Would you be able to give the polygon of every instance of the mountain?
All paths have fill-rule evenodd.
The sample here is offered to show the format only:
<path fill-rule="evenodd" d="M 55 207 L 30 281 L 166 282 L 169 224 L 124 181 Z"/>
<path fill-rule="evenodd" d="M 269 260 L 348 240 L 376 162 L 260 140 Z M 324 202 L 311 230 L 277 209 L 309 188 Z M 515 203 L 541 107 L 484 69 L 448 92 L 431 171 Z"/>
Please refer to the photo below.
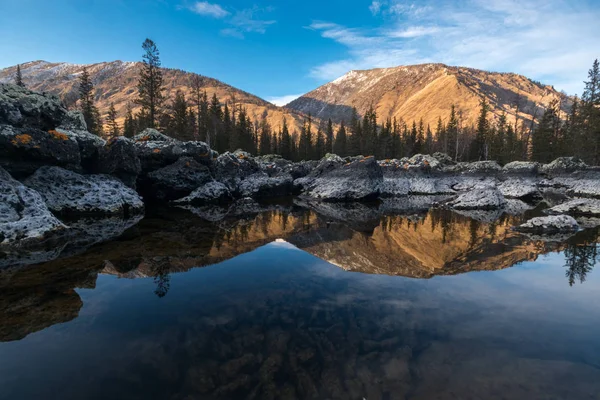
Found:
<path fill-rule="evenodd" d="M 107 115 L 111 101 L 114 105 L 121 123 L 126 113 L 127 104 L 131 102 L 134 112 L 138 110 L 134 103 L 137 96 L 137 84 L 141 63 L 117 61 L 84 65 L 64 63 L 52 63 L 45 61 L 35 61 L 21 65 L 23 80 L 27 87 L 33 90 L 50 92 L 59 95 L 68 106 L 73 106 L 78 97 L 78 79 L 84 67 L 88 69 L 96 90 L 96 103 L 102 115 Z M 206 90 L 209 100 L 215 92 L 221 103 L 232 102 L 246 108 L 252 120 L 259 121 L 265 116 L 274 130 L 278 130 L 285 116 L 291 131 L 295 129 L 299 131 L 304 117 L 295 111 L 280 108 L 258 97 L 212 78 L 202 76 L 202 90 Z M 172 99 L 177 89 L 181 89 L 191 101 L 191 84 L 194 74 L 180 70 L 163 68 L 166 99 Z M 13 66 L 0 70 L 0 82 L 13 82 L 17 67 Z"/>
<path fill-rule="evenodd" d="M 349 121 L 354 106 L 362 117 L 371 105 L 376 111 L 380 123 L 388 118 L 400 118 L 409 123 L 422 119 L 434 129 L 439 117 L 447 121 L 453 103 L 462 114 L 463 127 L 476 123 L 481 98 L 485 97 L 490 104 L 492 114 L 496 117 L 505 112 L 509 121 L 514 122 L 516 114 L 523 121 L 531 121 L 534 117 L 539 118 L 547 105 L 554 99 L 562 100 L 562 111 L 568 111 L 572 100 L 552 87 L 544 85 L 517 74 L 488 72 L 471 68 L 453 67 L 442 64 L 423 64 L 409 66 L 353 71 L 304 95 L 285 106 L 287 109 L 312 115 L 321 119 L 331 118 L 336 122 Z M 520 105 L 518 115 L 515 105 L 518 100 Z"/>

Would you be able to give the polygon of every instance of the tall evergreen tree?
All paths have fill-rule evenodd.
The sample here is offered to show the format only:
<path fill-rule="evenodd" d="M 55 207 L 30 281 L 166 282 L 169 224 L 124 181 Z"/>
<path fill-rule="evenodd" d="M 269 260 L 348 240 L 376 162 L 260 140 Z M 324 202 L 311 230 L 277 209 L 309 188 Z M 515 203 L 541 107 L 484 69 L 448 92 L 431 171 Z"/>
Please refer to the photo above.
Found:
<path fill-rule="evenodd" d="M 582 110 L 583 118 L 585 122 L 583 128 L 584 139 L 588 146 L 590 154 L 586 157 L 588 162 L 592 162 L 595 165 L 600 165 L 600 65 L 597 58 L 588 73 L 588 81 L 585 82 L 585 87 L 582 96 L 582 102 L 581 106 Z"/>
<path fill-rule="evenodd" d="M 347 135 L 345 126 L 343 120 L 338 130 L 337 134 L 335 138 L 334 147 L 334 153 L 342 157 L 347 156 Z"/>
<path fill-rule="evenodd" d="M 488 152 L 487 140 L 489 133 L 490 126 L 488 121 L 489 105 L 483 96 L 480 102 L 480 111 L 477 123 L 477 127 L 475 139 L 471 144 L 471 152 L 470 158 L 475 161 L 482 160 L 487 160 Z"/>
<path fill-rule="evenodd" d="M 321 126 L 319 126 L 316 135 L 314 150 L 313 158 L 316 159 L 321 159 L 325 154 L 326 153 L 325 148 L 325 139 L 322 130 Z"/>
<path fill-rule="evenodd" d="M 163 77 L 158 49 L 155 43 L 150 39 L 146 39 L 142 45 L 144 51 L 143 58 L 143 65 L 140 74 L 138 84 L 138 97 L 137 101 L 144 111 L 147 116 L 146 127 L 154 128 L 157 126 L 161 108 L 164 100 L 163 91 Z"/>
<path fill-rule="evenodd" d="M 123 129 L 123 133 L 125 137 L 129 138 L 133 138 L 134 134 L 135 136 L 136 130 L 135 121 L 133 115 L 131 105 L 132 104 L 128 103 L 127 106 L 126 114 Z"/>
<path fill-rule="evenodd" d="M 327 125 L 325 136 L 325 153 L 333 153 L 334 151 L 333 147 L 334 141 L 334 133 L 333 124 L 331 118 L 329 118 Z"/>
<path fill-rule="evenodd" d="M 260 124 L 260 131 L 259 154 L 262 155 L 270 154 L 271 152 L 272 139 L 271 136 L 271 128 L 267 121 L 266 117 L 263 117 Z"/>
<path fill-rule="evenodd" d="M 100 136 L 102 133 L 102 125 L 99 112 L 94 103 L 94 87 L 88 71 L 86 67 L 84 67 L 79 80 L 79 97 L 81 110 L 89 132 L 93 133 Z"/>
<path fill-rule="evenodd" d="M 17 65 L 17 68 L 15 80 L 15 84 L 19 86 L 24 88 L 25 86 L 22 79 L 22 74 L 20 65 L 21 64 Z"/>
<path fill-rule="evenodd" d="M 283 123 L 281 133 L 281 138 L 279 146 L 280 148 L 280 153 L 283 158 L 287 160 L 292 160 L 292 152 L 291 150 L 292 146 L 291 137 L 289 132 L 286 118 L 284 116 Z"/>
<path fill-rule="evenodd" d="M 533 160 L 543 163 L 551 162 L 555 158 L 556 132 L 556 127 L 558 116 L 555 106 L 556 103 L 552 103 L 545 111 L 538 126 L 532 133 L 531 154 Z"/>
<path fill-rule="evenodd" d="M 350 134 L 347 138 L 346 153 L 352 156 L 360 155 L 362 152 L 361 144 L 362 142 L 362 128 L 360 118 L 357 110 L 355 107 L 352 109 L 352 113 L 349 126 Z"/>
<path fill-rule="evenodd" d="M 107 125 L 109 132 L 109 136 L 114 137 L 120 136 L 120 129 L 118 124 L 116 120 L 117 118 L 117 113 L 114 106 L 114 103 L 111 102 L 107 116 Z"/>
<path fill-rule="evenodd" d="M 176 92 L 170 108 L 170 114 L 171 118 L 168 130 L 169 135 L 178 139 L 186 141 L 193 140 L 193 132 L 189 132 L 189 122 L 188 105 L 184 94 L 181 90 L 177 90 Z"/>
<path fill-rule="evenodd" d="M 445 139 L 446 137 L 446 142 L 444 145 L 444 153 L 449 155 L 456 160 L 458 159 L 458 147 L 457 145 L 459 137 L 459 125 L 457 113 L 454 105 L 451 105 L 451 111 L 450 118 L 447 125 Z"/>

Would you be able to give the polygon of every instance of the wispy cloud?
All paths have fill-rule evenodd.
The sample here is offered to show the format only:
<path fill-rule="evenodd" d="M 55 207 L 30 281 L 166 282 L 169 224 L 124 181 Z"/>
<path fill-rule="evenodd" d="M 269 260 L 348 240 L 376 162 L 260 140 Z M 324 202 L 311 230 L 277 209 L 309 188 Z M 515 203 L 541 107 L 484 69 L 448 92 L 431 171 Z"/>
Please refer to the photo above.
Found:
<path fill-rule="evenodd" d="M 275 24 L 276 20 L 260 18 L 262 15 L 273 11 L 273 7 L 266 7 L 262 8 L 257 6 L 240 10 L 227 10 L 218 4 L 203 2 L 197 2 L 186 8 L 197 14 L 221 19 L 225 19 L 225 23 L 230 27 L 224 28 L 219 32 L 224 36 L 226 36 L 243 39 L 245 33 L 257 33 L 264 34 L 269 26 Z"/>
<path fill-rule="evenodd" d="M 286 105 L 303 95 L 303 93 L 301 94 L 296 94 L 280 96 L 266 98 L 267 101 L 280 107 Z"/>
<path fill-rule="evenodd" d="M 218 4 L 212 4 L 208 2 L 196 2 L 189 7 L 190 10 L 195 13 L 201 15 L 208 16 L 216 18 L 223 18 L 231 14 Z"/>
<path fill-rule="evenodd" d="M 321 80 L 331 80 L 353 69 L 363 69 L 429 62 L 440 62 L 490 70 L 516 72 L 551 84 L 570 93 L 581 92 L 586 72 L 595 58 L 600 57 L 597 39 L 600 35 L 600 9 L 590 0 L 571 2 L 564 0 L 479 0 L 441 1 L 427 0 L 411 2 L 396 0 L 380 0 L 371 2 L 369 10 L 380 22 L 379 28 L 351 27 L 325 21 L 315 21 L 309 27 L 319 32 L 322 37 L 333 40 L 347 48 L 349 54 L 342 59 L 315 66 L 311 71 L 311 75 Z"/>

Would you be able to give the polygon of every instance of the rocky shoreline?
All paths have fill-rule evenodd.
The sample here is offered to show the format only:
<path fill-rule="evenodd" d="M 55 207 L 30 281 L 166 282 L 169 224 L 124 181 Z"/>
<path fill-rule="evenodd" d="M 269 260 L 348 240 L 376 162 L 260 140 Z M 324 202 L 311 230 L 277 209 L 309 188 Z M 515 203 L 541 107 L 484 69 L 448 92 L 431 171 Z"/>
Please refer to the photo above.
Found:
<path fill-rule="evenodd" d="M 106 141 L 88 132 L 81 113 L 67 111 L 55 96 L 33 92 L 14 85 L 0 84 L 0 246 L 21 247 L 69 235 L 76 231 L 55 217 L 121 216 L 125 218 L 143 214 L 145 205 L 160 201 L 181 207 L 226 206 L 230 204 L 293 196 L 312 202 L 327 203 L 380 201 L 401 209 L 407 198 L 421 197 L 426 206 L 448 207 L 462 213 L 509 212 L 544 200 L 549 206 L 545 212 L 552 215 L 569 215 L 588 218 L 600 215 L 600 168 L 588 166 L 576 158 L 560 158 L 546 165 L 530 162 L 512 162 L 502 167 L 494 161 L 456 163 L 445 154 L 419 155 L 399 160 L 376 160 L 372 157 L 341 157 L 329 154 L 319 161 L 290 162 L 274 155 L 255 157 L 243 151 L 227 152 L 219 155 L 203 142 L 182 142 L 149 128 L 131 139 L 120 137 Z M 548 226 L 550 231 L 575 230 L 571 220 L 552 219 L 534 224 L 536 233 Z"/>

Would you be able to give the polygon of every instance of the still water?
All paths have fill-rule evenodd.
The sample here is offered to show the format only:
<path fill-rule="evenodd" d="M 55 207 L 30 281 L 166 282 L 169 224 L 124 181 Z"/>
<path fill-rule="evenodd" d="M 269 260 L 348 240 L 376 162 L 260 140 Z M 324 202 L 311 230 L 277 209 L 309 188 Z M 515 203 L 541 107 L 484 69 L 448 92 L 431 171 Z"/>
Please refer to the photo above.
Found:
<path fill-rule="evenodd" d="M 381 213 L 360 204 L 339 209 L 309 209 L 296 206 L 276 207 L 224 217 L 214 210 L 159 210 L 151 213 L 109 241 L 66 249 L 39 265 L 5 266 L 0 272 L 0 399 L 541 399 L 600 399 L 600 272 L 596 271 L 598 229 L 586 230 L 573 237 L 546 241 L 522 236 L 509 229 L 524 216 L 466 216 L 438 210 L 408 215 Z"/>

